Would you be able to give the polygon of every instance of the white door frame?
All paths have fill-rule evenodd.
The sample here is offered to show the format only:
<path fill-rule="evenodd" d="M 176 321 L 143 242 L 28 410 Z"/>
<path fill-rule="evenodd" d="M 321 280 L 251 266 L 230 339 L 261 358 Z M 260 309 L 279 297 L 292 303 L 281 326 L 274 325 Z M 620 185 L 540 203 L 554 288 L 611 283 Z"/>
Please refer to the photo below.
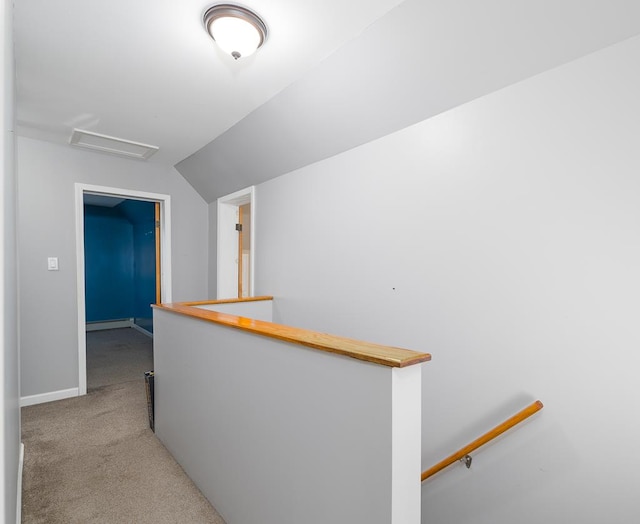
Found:
<path fill-rule="evenodd" d="M 78 374 L 79 380 L 78 395 L 85 395 L 87 391 L 86 368 L 86 320 L 85 287 L 84 219 L 84 194 L 91 194 L 118 197 L 128 199 L 156 202 L 160 202 L 161 260 L 161 302 L 171 303 L 171 216 L 170 195 L 161 194 L 110 187 L 75 183 L 76 222 L 77 303 L 78 341 Z"/>
<path fill-rule="evenodd" d="M 249 258 L 250 262 L 249 281 L 250 297 L 255 295 L 254 275 L 255 245 L 255 220 L 256 214 L 255 185 L 217 199 L 217 299 L 238 297 L 238 236 L 234 225 L 238 222 L 238 207 L 249 203 L 251 207 L 250 225 L 250 253 Z"/>

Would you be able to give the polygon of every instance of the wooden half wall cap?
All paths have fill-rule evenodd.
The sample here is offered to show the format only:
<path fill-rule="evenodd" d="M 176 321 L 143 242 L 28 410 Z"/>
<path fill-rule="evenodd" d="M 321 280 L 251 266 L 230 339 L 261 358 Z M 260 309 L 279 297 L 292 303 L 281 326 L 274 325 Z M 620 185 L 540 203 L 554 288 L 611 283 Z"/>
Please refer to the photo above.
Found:
<path fill-rule="evenodd" d="M 178 314 L 218 324 L 272 338 L 372 363 L 390 367 L 406 367 L 431 360 L 431 354 L 396 347 L 386 346 L 299 328 L 203 309 L 198 306 L 267 300 L 272 300 L 271 296 L 230 299 L 213 301 L 187 302 L 154 305 L 153 307 Z"/>

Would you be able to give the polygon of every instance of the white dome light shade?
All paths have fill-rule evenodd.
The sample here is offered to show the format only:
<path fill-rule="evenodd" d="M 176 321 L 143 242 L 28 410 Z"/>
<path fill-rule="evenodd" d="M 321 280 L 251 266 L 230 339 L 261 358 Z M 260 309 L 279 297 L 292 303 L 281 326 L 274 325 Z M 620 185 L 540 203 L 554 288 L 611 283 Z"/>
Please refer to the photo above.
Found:
<path fill-rule="evenodd" d="M 223 17 L 213 21 L 209 27 L 210 34 L 222 50 L 235 57 L 236 53 L 241 57 L 248 56 L 256 51 L 261 42 L 261 35 L 254 26 L 242 19 L 231 17 Z"/>
<path fill-rule="evenodd" d="M 209 8 L 204 15 L 205 28 L 220 47 L 224 51 L 237 59 L 251 55 L 265 42 L 267 33 L 266 25 L 256 14 L 243 7 L 227 4 L 221 4 Z"/>

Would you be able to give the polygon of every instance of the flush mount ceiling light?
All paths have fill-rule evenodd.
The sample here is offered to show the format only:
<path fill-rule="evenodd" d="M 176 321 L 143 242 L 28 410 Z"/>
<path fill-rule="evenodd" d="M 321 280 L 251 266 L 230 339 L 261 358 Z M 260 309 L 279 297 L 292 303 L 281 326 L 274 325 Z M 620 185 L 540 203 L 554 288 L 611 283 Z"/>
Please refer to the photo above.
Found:
<path fill-rule="evenodd" d="M 265 41 L 267 37 L 267 28 L 264 22 L 258 15 L 246 8 L 230 4 L 219 4 L 211 7 L 205 12 L 203 21 L 206 29 L 222 50 L 230 54 L 235 60 L 253 54 Z"/>

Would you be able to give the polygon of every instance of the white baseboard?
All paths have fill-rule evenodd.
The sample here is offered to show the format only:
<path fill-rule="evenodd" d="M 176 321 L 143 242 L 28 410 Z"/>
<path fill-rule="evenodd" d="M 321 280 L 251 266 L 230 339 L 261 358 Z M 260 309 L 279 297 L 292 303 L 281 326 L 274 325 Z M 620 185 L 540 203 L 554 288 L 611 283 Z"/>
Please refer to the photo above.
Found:
<path fill-rule="evenodd" d="M 69 398 L 79 396 L 79 387 L 68 389 L 33 395 L 21 397 L 20 402 L 20 406 L 22 407 Z"/>
<path fill-rule="evenodd" d="M 121 320 L 101 322 L 95 322 L 87 323 L 85 327 L 87 332 L 94 331 L 133 327 L 133 323 L 131 319 Z"/>
<path fill-rule="evenodd" d="M 153 333 L 139 326 L 133 322 L 132 322 L 130 327 L 136 330 L 149 337 L 153 338 Z"/>
<path fill-rule="evenodd" d="M 20 442 L 19 462 L 18 467 L 17 490 L 16 522 L 16 524 L 21 524 L 22 520 L 21 516 L 22 502 L 22 481 L 23 475 L 24 453 L 24 444 Z"/>

